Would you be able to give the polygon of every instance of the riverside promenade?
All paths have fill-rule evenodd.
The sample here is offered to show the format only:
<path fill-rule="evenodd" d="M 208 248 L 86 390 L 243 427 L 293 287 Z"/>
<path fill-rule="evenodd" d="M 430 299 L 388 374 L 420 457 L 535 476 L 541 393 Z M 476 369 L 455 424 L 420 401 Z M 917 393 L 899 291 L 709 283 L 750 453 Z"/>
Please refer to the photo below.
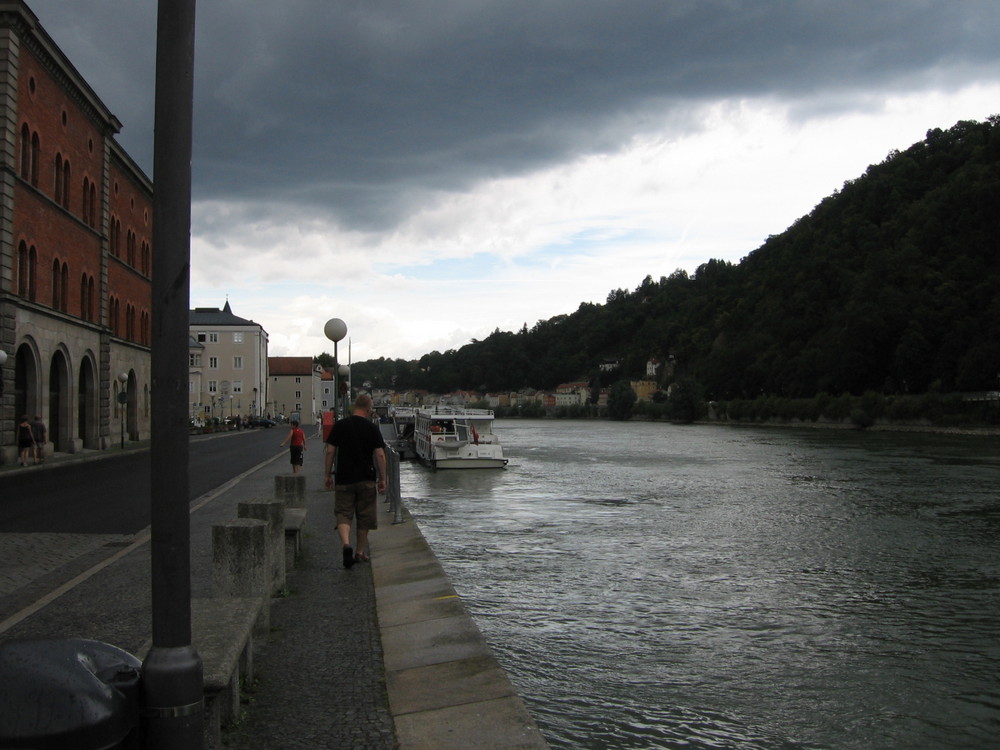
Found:
<path fill-rule="evenodd" d="M 254 683 L 244 688 L 241 716 L 222 734 L 222 746 L 242 750 L 393 750 L 443 750 L 475 748 L 546 748 L 546 744 L 409 513 L 396 525 L 386 505 L 381 506 L 379 529 L 370 535 L 371 561 L 345 569 L 334 529 L 333 494 L 322 490 L 322 443 L 311 437 L 305 461 L 306 510 L 300 559 L 287 574 L 284 594 L 271 598 L 269 636 L 254 643 Z M 0 534 L 0 640 L 81 637 L 103 641 L 142 657 L 151 639 L 148 529 L 133 536 L 58 534 Z M 287 473 L 287 451 L 281 450 L 274 458 L 191 503 L 192 597 L 212 597 L 212 525 L 235 519 L 239 502 L 273 499 L 274 476 Z M 38 467 L 4 467 L 4 471 L 46 471 L 46 467 L 82 457 L 57 456 Z M 238 432 L 214 439 L 240 439 Z M 99 453 L 82 460 L 101 460 Z"/>

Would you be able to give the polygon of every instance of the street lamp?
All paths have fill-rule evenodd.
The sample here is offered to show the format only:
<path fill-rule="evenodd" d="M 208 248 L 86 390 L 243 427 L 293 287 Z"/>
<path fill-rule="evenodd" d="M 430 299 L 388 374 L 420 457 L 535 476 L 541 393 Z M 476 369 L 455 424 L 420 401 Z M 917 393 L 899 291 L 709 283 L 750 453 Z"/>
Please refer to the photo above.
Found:
<path fill-rule="evenodd" d="M 342 406 L 343 411 L 343 415 L 347 415 L 349 409 L 350 399 L 350 367 L 347 365 L 340 365 L 338 369 L 338 373 L 343 380 L 345 387 L 345 393 Z"/>
<path fill-rule="evenodd" d="M 334 382 L 334 403 L 336 404 L 339 397 L 338 378 L 337 346 L 339 341 L 343 339 L 347 333 L 347 326 L 345 322 L 338 318 L 332 318 L 325 323 L 324 330 L 324 335 L 334 343 L 334 366 L 333 370 Z"/>
<path fill-rule="evenodd" d="M 126 408 L 128 396 L 127 389 L 128 374 L 122 371 L 117 377 L 118 381 L 122 384 L 122 389 L 118 394 L 117 399 L 121 409 L 120 419 L 121 437 L 121 449 L 124 450 Z"/>

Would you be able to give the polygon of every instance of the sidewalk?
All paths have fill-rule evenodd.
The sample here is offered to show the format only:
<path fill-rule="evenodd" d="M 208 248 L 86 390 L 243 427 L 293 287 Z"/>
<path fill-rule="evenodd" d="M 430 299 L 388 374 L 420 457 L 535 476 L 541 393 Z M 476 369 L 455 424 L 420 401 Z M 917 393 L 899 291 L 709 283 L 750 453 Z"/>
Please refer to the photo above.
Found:
<path fill-rule="evenodd" d="M 307 490 L 302 559 L 287 575 L 286 595 L 272 599 L 270 638 L 255 650 L 256 682 L 246 693 L 244 718 L 223 737 L 228 747 L 240 750 L 393 750 L 466 750 L 470 748 L 546 748 L 545 742 L 409 514 L 404 523 L 394 525 L 387 506 L 381 505 L 379 527 L 370 537 L 372 561 L 345 569 L 334 529 L 332 493 L 323 491 L 321 443 L 311 436 L 304 466 Z M 133 548 L 23 621 L 0 633 L 0 640 L 31 637 L 87 637 L 108 642 L 135 653 L 150 639 L 149 548 L 137 537 Z M 211 596 L 211 525 L 235 518 L 239 501 L 273 497 L 274 476 L 287 472 L 284 451 L 212 497 L 193 503 L 191 552 L 192 597 Z M 33 594 L 44 590 L 44 577 L 35 585 Z M 17 592 L 22 603 L 31 585 Z M 106 547 L 123 546 L 125 541 L 110 541 Z"/>

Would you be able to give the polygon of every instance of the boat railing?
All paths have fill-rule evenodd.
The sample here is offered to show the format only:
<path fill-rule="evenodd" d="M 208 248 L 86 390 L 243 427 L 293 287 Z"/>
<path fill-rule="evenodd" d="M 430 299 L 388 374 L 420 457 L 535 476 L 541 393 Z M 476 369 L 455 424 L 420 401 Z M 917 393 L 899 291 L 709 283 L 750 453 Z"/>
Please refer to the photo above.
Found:
<path fill-rule="evenodd" d="M 461 415 L 470 416 L 491 417 L 495 415 L 493 409 L 469 408 L 446 405 L 435 405 L 424 410 L 435 416 L 456 416 Z"/>

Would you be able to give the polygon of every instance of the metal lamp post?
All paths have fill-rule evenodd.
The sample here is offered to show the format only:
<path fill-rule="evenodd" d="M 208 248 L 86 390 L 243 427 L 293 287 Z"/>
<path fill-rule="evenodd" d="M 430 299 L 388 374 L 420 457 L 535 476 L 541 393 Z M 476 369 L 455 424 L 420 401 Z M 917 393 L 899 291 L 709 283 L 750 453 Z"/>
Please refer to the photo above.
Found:
<path fill-rule="evenodd" d="M 347 326 L 345 322 L 338 318 L 332 318 L 325 323 L 324 330 L 324 335 L 334 343 L 334 365 L 333 369 L 334 381 L 334 404 L 338 404 L 339 396 L 338 369 L 338 357 L 337 348 L 338 342 L 346 336 L 347 332 Z M 342 418 L 343 413 L 339 414 Z"/>
<path fill-rule="evenodd" d="M 120 414 L 121 450 L 124 450 L 125 434 L 125 422 L 126 416 L 128 395 L 127 391 L 128 373 L 122 372 L 116 377 L 121 384 L 122 390 L 118 393 L 117 398 L 121 412 Z"/>
<path fill-rule="evenodd" d="M 345 385 L 345 393 L 342 404 L 343 414 L 345 416 L 347 415 L 350 407 L 350 367 L 347 365 L 340 365 L 338 369 L 338 373 L 341 377 Z"/>

